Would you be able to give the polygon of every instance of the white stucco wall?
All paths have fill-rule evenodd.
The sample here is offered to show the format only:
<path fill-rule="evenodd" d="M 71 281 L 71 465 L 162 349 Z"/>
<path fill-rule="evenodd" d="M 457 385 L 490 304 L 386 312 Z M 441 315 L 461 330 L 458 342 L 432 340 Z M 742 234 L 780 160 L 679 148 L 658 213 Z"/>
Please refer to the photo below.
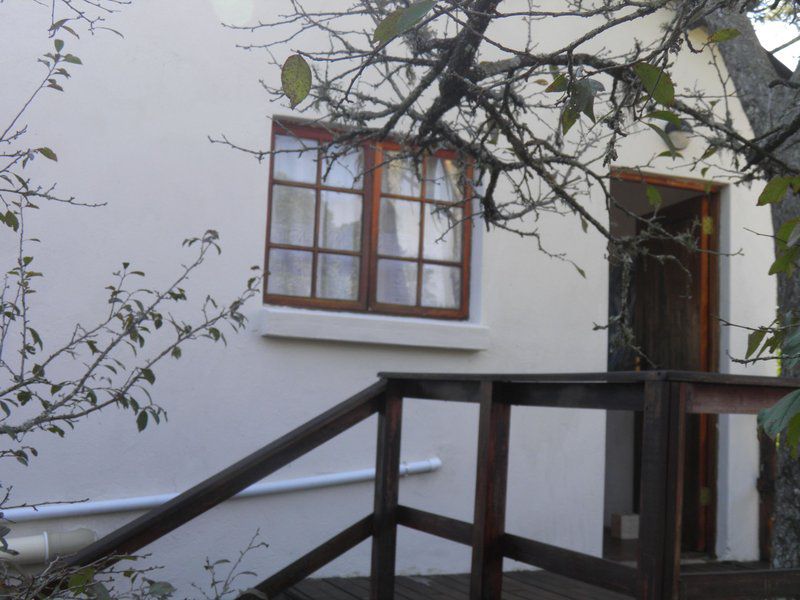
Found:
<path fill-rule="evenodd" d="M 191 281 L 190 291 L 209 291 L 224 298 L 244 282 L 249 265 L 262 263 L 268 168 L 243 155 L 208 143 L 206 135 L 225 132 L 247 147 L 267 145 L 270 114 L 290 112 L 284 102 L 268 103 L 257 80 L 269 76 L 259 55 L 235 49 L 239 36 L 218 26 L 220 1 L 140 0 L 114 19 L 126 40 L 110 34 L 66 42 L 86 65 L 75 69 L 64 96 L 51 96 L 33 108 L 31 137 L 56 149 L 59 163 L 43 165 L 42 176 L 59 182 L 59 188 L 87 200 L 109 202 L 98 210 L 50 207 L 29 221 L 30 234 L 47 240 L 36 256 L 46 276 L 34 310 L 47 321 L 41 332 L 47 339 L 66 334 L 73 323 L 104 307 L 103 287 L 122 260 L 129 260 L 158 282 L 167 282 L 180 258 L 179 241 L 212 226 L 220 232 L 224 252 Z M 257 301 L 246 308 L 251 325 L 225 347 L 197 344 L 186 350 L 182 360 L 159 366 L 156 399 L 169 410 L 169 423 L 137 434 L 131 415 L 109 412 L 86 421 L 64 441 L 49 436 L 35 440 L 42 454 L 29 468 L 7 467 L 3 475 L 14 484 L 16 497 L 30 502 L 61 498 L 103 499 L 181 491 L 370 384 L 378 371 L 601 371 L 606 369 L 606 334 L 592 328 L 607 317 L 607 271 L 603 239 L 583 232 L 575 219 L 545 216 L 540 224 L 553 250 L 565 250 L 588 274 L 584 280 L 569 265 L 543 257 L 530 240 L 495 232 L 485 233 L 476 248 L 477 287 L 471 325 L 487 330 L 486 349 L 475 351 L 263 337 L 264 310 Z M 514 409 L 512 430 L 508 530 L 576 550 L 600 553 L 602 535 L 605 435 L 605 414 L 596 411 Z M 203 558 L 233 557 L 258 527 L 271 548 L 247 565 L 265 576 L 371 511 L 371 485 L 362 485 L 226 503 L 147 548 L 154 563 L 167 565 L 164 575 L 182 588 L 203 579 Z M 445 465 L 439 472 L 402 481 L 401 502 L 465 520 L 471 519 L 477 423 L 477 407 L 408 401 L 405 414 L 402 460 L 439 456 Z M 768 211 L 754 208 L 757 191 L 744 188 L 725 192 L 721 227 L 729 248 L 747 247 L 746 255 L 723 260 L 721 314 L 734 321 L 770 321 L 775 290 L 767 275 L 769 243 L 744 232 L 743 226 L 768 229 Z M 14 87 L 0 95 L 0 115 L 29 93 L 34 57 L 48 49 L 39 8 L 14 6 L 15 19 L 0 19 L 0 69 L 20 74 Z M 273 476 L 277 479 L 373 466 L 376 423 L 371 419 Z M 745 491 L 753 473 L 753 447 L 740 443 L 751 423 L 723 419 L 721 480 L 729 478 L 737 495 L 721 499 L 721 512 L 728 525 L 753 512 L 753 497 Z M 419 534 L 402 532 L 398 556 L 400 572 L 453 572 L 468 569 L 468 550 Z M 131 514 L 19 525 L 17 533 L 90 527 L 102 535 L 132 518 Z M 365 573 L 370 549 L 366 543 L 322 571 L 327 574 Z M 619 165 L 632 164 L 661 142 L 654 136 L 640 138 L 620 155 Z M 677 77 L 703 79 L 711 70 L 701 59 L 679 66 Z M 719 525 L 723 548 L 749 548 L 746 535 Z M 723 337 L 723 352 L 740 353 L 745 344 L 739 334 Z M 696 176 L 666 158 L 653 167 Z M 600 201 L 592 209 L 605 220 Z M 733 370 L 725 359 L 721 370 Z"/>

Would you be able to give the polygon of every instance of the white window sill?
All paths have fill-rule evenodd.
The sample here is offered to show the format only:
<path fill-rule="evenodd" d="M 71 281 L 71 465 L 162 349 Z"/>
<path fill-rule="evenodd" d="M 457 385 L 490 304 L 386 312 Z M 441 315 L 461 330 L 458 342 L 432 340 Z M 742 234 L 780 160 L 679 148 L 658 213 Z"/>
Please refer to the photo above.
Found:
<path fill-rule="evenodd" d="M 326 311 L 274 306 L 263 306 L 259 316 L 259 331 L 265 337 L 338 341 L 356 343 L 475 351 L 486 350 L 489 345 L 489 328 L 478 324 L 467 322 Z"/>

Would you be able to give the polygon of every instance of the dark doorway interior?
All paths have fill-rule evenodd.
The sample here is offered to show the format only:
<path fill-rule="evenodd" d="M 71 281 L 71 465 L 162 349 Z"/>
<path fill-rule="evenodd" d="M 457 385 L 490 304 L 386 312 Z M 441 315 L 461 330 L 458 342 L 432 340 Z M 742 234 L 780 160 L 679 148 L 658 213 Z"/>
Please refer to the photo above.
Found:
<path fill-rule="evenodd" d="M 632 326 L 643 356 L 614 343 L 619 327 L 609 330 L 609 370 L 664 369 L 711 371 L 717 368 L 717 325 L 715 320 L 717 301 L 717 239 L 718 203 L 716 194 L 705 190 L 700 183 L 644 177 L 639 174 L 621 174 L 612 184 L 612 193 L 623 206 L 637 215 L 657 218 L 664 229 L 675 234 L 690 232 L 698 247 L 709 252 L 694 252 L 672 240 L 651 240 L 647 242 L 648 256 L 640 257 L 634 265 L 627 298 Z M 714 553 L 716 522 L 716 421 L 712 417 L 692 415 L 688 417 L 682 539 L 682 551 L 707 555 Z M 641 433 L 641 415 L 610 412 L 607 425 L 606 512 L 607 525 L 613 513 L 638 512 Z M 617 315 L 626 299 L 622 297 L 623 281 L 621 266 L 610 265 L 609 316 Z M 611 213 L 611 232 L 620 235 L 633 235 L 641 229 L 641 223 L 618 208 Z M 658 190 L 662 203 L 655 212 L 648 199 L 647 186 Z M 676 260 L 658 260 L 659 256 L 673 256 Z M 618 548 L 619 544 L 609 541 L 606 548 Z"/>

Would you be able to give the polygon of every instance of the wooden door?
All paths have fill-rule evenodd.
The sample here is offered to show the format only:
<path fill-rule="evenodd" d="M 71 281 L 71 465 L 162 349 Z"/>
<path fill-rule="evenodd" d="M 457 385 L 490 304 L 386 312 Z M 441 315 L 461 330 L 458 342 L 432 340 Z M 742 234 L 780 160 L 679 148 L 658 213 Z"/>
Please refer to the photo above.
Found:
<path fill-rule="evenodd" d="M 716 370 L 716 323 L 712 309 L 716 302 L 716 257 L 707 251 L 716 251 L 714 203 L 710 195 L 700 195 L 657 212 L 657 218 L 665 230 L 672 234 L 690 233 L 702 251 L 694 251 L 673 240 L 649 240 L 646 245 L 649 255 L 641 256 L 636 265 L 634 279 L 634 327 L 638 341 L 649 362 L 641 362 L 643 368 L 707 371 Z M 688 415 L 687 423 L 682 540 L 682 550 L 713 554 L 715 541 L 716 467 L 716 419 L 706 415 Z"/>

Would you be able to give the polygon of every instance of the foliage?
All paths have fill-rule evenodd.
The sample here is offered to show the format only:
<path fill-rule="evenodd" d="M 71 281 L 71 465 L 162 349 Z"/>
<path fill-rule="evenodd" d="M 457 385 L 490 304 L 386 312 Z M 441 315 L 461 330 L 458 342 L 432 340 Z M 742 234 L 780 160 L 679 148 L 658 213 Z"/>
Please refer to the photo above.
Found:
<path fill-rule="evenodd" d="M 30 224 L 53 204 L 69 205 L 80 211 L 103 206 L 59 194 L 55 184 L 38 184 L 30 173 L 37 161 L 58 161 L 57 148 L 27 144 L 29 129 L 25 121 L 31 106 L 45 94 L 63 93 L 73 70 L 84 63 L 69 50 L 68 36 L 77 38 L 81 30 L 93 33 L 113 30 L 105 19 L 131 0 L 54 0 L 49 7 L 51 48 L 37 60 L 45 72 L 33 90 L 0 131 L 0 242 L 8 250 L 0 294 L 0 459 L 13 459 L 27 467 L 38 454 L 36 446 L 42 434 L 63 437 L 95 413 L 112 408 L 130 411 L 139 431 L 167 419 L 167 410 L 153 394 L 159 368 L 165 361 L 180 359 L 185 346 L 203 339 L 226 344 L 226 334 L 242 330 L 247 322 L 241 307 L 259 292 L 260 274 L 256 266 L 240 291 L 224 302 L 207 295 L 194 302 L 187 285 L 190 278 L 211 258 L 221 252 L 218 233 L 212 229 L 182 242 L 186 259 L 177 267 L 172 281 L 160 287 L 148 283 L 145 273 L 125 260 L 97 299 L 106 299 L 88 323 L 76 323 L 65 339 L 44 335 L 45 326 L 56 321 L 51 309 L 36 300 L 45 273 L 37 267 L 37 250 L 48 242 L 30 237 Z M 2 511 L 31 504 L 12 504 L 10 483 L 2 481 L 0 499 L 0 596 L 18 599 L 101 599 L 162 600 L 172 597 L 175 590 L 169 583 L 153 578 L 154 569 L 136 566 L 137 557 L 115 557 L 123 561 L 115 566 L 100 563 L 75 570 L 55 561 L 33 575 L 1 559 L 14 552 L 5 541 L 11 529 L 2 522 Z M 228 597 L 240 575 L 231 571 L 222 588 L 214 588 L 214 598 Z M 261 547 L 253 538 L 246 552 Z M 47 504 L 63 501 L 57 497 Z"/>
<path fill-rule="evenodd" d="M 0 563 L 0 597 L 18 600 L 166 600 L 177 597 L 177 590 L 172 584 L 157 577 L 162 569 L 158 567 L 145 567 L 137 564 L 144 557 L 132 556 L 117 556 L 115 565 L 102 561 L 80 568 L 67 568 L 57 561 L 52 562 L 42 571 L 31 574 L 4 563 Z M 207 558 L 203 567 L 210 580 L 204 584 L 193 584 L 196 597 L 208 600 L 228 600 L 246 593 L 258 598 L 264 596 L 258 590 L 246 588 L 240 583 L 241 579 L 256 575 L 242 568 L 245 558 L 268 547 L 260 538 L 260 531 L 256 532 L 234 560 L 222 559 L 212 560 Z"/>

